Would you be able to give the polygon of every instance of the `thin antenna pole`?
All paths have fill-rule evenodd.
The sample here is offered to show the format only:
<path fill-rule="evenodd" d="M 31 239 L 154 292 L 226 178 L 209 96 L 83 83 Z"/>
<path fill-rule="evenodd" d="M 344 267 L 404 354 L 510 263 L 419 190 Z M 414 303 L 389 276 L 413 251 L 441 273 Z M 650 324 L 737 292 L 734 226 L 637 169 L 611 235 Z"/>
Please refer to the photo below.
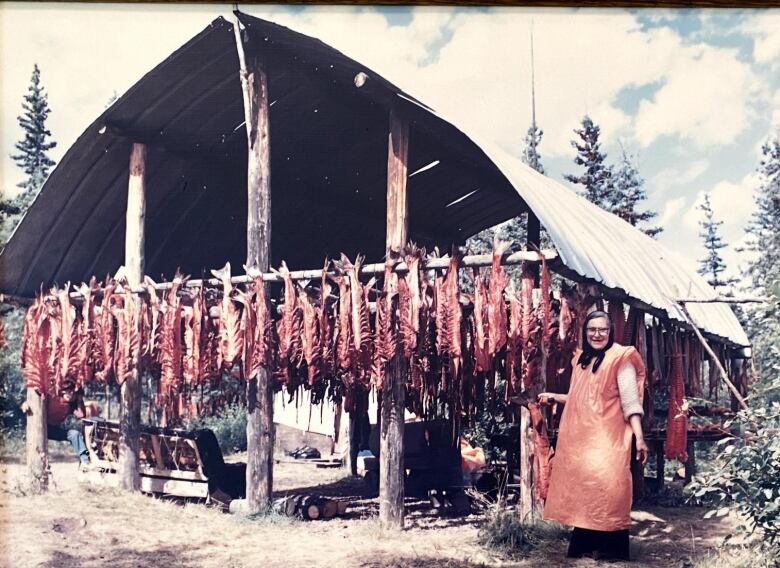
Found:
<path fill-rule="evenodd" d="M 531 20 L 530 41 L 531 69 L 531 79 L 532 111 L 532 126 L 535 136 L 536 130 L 535 100 L 535 78 L 534 55 L 533 27 L 533 20 Z"/>

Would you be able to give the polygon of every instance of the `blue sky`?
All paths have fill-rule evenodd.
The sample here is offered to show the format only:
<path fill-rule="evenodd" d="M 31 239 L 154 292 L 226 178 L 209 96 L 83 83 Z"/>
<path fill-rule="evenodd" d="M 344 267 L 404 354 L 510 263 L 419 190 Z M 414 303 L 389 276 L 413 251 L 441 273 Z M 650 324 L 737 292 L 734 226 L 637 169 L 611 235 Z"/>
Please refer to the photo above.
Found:
<path fill-rule="evenodd" d="M 711 192 L 715 216 L 724 221 L 722 233 L 731 246 L 723 253 L 733 271 L 745 258 L 734 249 L 744 242 L 744 227 L 752 211 L 760 146 L 780 124 L 780 10 L 587 10 L 514 8 L 487 9 L 416 7 L 369 8 L 245 6 L 244 11 L 319 38 L 370 67 L 480 139 L 489 140 L 518 156 L 531 117 L 529 35 L 533 24 L 535 52 L 537 119 L 545 134 L 540 149 L 548 175 L 561 182 L 565 173 L 577 173 L 570 139 L 585 112 L 601 127 L 604 148 L 612 162 L 620 157 L 620 144 L 635 157 L 649 194 L 647 206 L 659 212 L 665 230 L 659 240 L 694 264 L 702 254 L 698 237 L 699 204 L 705 192 Z M 52 112 L 49 125 L 59 145 L 53 156 L 58 159 L 84 128 L 102 111 L 114 90 L 120 95 L 140 77 L 219 15 L 230 18 L 230 6 L 4 4 L 0 4 L 0 61 L 2 65 L 2 134 L 0 138 L 0 179 L 4 191 L 12 194 L 21 174 L 8 157 L 20 133 L 16 122 L 34 61 L 40 65 Z"/>

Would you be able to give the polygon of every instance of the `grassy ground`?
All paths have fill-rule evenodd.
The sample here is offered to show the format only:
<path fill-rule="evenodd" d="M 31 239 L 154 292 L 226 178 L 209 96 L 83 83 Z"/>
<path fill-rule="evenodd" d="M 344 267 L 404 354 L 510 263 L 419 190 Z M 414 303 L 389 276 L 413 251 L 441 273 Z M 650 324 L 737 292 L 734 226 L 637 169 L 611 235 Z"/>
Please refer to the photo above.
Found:
<path fill-rule="evenodd" d="M 375 568 L 423 566 L 437 568 L 462 568 L 484 566 L 597 566 L 593 559 L 567 563 L 565 557 L 566 542 L 555 538 L 525 557 L 510 557 L 479 546 L 477 536 L 484 517 L 478 514 L 460 518 L 441 518 L 433 514 L 425 502 L 408 500 L 407 527 L 403 532 L 381 532 L 376 521 L 378 501 L 363 497 L 361 480 L 344 477 L 341 470 L 317 469 L 310 465 L 280 464 L 275 467 L 275 489 L 280 495 L 291 491 L 335 496 L 351 503 L 346 517 L 308 523 L 277 516 L 255 520 L 227 514 L 198 503 L 183 503 L 77 484 L 76 465 L 70 458 L 52 464 L 52 490 L 45 496 L 24 496 L 21 463 L 0 463 L 0 565 L 14 567 L 47 566 L 60 568 L 91 567 L 169 566 L 219 568 L 252 566 L 279 567 L 315 566 L 342 567 L 362 566 Z M 632 552 L 636 562 L 626 566 L 722 566 L 716 548 L 733 524 L 728 517 L 702 520 L 703 509 L 652 507 L 633 512 Z"/>

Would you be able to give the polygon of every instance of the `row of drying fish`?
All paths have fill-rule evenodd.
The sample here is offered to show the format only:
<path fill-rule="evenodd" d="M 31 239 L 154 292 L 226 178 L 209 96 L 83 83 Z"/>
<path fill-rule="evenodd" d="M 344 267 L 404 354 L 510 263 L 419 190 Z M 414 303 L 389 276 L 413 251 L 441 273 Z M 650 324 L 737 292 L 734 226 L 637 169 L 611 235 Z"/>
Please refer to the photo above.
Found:
<path fill-rule="evenodd" d="M 242 289 L 232 284 L 229 264 L 213 274 L 222 280 L 222 288 L 183 288 L 184 277 L 178 274 L 162 296 L 148 280 L 145 294 L 132 294 L 126 285 L 111 279 L 99 284 L 94 280 L 77 288 L 83 299 L 79 306 L 71 303 L 70 286 L 39 296 L 26 315 L 21 364 L 29 387 L 56 393 L 66 381 L 80 385 L 92 380 L 124 382 L 131 374 L 144 371 L 159 374 L 159 396 L 163 401 L 181 392 L 183 385 L 215 384 L 226 371 L 251 379 L 266 371 L 278 387 L 330 388 L 332 396 L 350 395 L 352 389 L 382 388 L 389 362 L 396 357 L 405 362 L 408 406 L 418 411 L 442 399 L 462 408 L 485 393 L 481 380 L 494 389 L 496 372 L 507 377 L 507 397 L 529 389 L 545 389 L 565 372 L 576 344 L 580 307 L 592 303 L 583 287 L 568 298 L 552 299 L 549 269 L 542 262 L 538 294 L 534 294 L 534 273 L 524 265 L 518 291 L 500 263 L 507 244 L 496 243 L 489 275 L 477 268 L 470 271 L 474 290 L 465 294 L 458 283 L 459 258 L 453 255 L 445 272 L 437 276 L 422 268 L 427 253 L 411 245 L 402 253 L 409 272 L 396 275 L 389 261 L 382 278 L 360 282 L 361 257 L 353 263 L 343 255 L 318 282 L 294 282 L 284 262 L 279 270 L 284 284 L 280 299 L 273 302 L 260 274 L 248 273 L 254 280 Z"/>

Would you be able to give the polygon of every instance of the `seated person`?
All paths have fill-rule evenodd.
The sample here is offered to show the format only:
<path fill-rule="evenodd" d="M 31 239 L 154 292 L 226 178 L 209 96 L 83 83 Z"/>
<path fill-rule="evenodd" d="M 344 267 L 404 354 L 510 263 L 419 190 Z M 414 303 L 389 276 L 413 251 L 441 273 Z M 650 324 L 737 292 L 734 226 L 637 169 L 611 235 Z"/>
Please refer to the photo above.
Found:
<path fill-rule="evenodd" d="M 77 389 L 74 382 L 66 380 L 61 387 L 59 396 L 53 395 L 46 398 L 47 418 L 47 439 L 58 441 L 69 441 L 82 466 L 88 465 L 90 461 L 80 423 L 80 419 L 95 413 L 91 404 L 89 414 L 85 406 L 82 389 Z M 26 401 L 21 404 L 22 411 L 29 415 L 30 409 Z"/>

